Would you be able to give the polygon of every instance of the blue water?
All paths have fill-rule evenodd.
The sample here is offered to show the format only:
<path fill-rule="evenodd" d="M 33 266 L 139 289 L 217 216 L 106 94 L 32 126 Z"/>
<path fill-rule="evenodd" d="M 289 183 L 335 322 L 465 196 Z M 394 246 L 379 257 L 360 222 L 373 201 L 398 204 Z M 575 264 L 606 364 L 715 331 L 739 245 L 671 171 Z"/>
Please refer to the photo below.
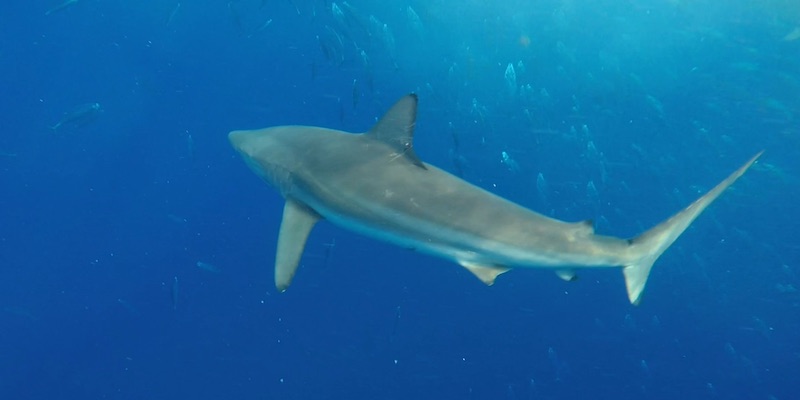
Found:
<path fill-rule="evenodd" d="M 793 1 L 443 1 L 183 1 L 81 1 L 59 8 L 59 0 L 0 2 L 0 189 L 0 398 L 5 399 L 638 399 L 797 399 L 800 392 L 800 245 L 797 239 L 800 160 L 800 12 Z M 415 147 L 420 157 L 480 186 L 547 215 L 570 221 L 594 219 L 598 233 L 630 238 L 681 209 L 760 150 L 767 149 L 760 162 L 712 205 L 656 264 L 640 307 L 629 305 L 621 273 L 612 269 L 582 271 L 578 282 L 563 282 L 548 270 L 513 270 L 488 288 L 455 264 L 364 238 L 322 222 L 313 230 L 293 286 L 283 295 L 274 290 L 271 271 L 283 200 L 249 170 L 226 142 L 229 130 L 303 123 L 362 133 L 403 94 L 420 95 Z M 102 110 L 79 109 L 97 101 Z"/>

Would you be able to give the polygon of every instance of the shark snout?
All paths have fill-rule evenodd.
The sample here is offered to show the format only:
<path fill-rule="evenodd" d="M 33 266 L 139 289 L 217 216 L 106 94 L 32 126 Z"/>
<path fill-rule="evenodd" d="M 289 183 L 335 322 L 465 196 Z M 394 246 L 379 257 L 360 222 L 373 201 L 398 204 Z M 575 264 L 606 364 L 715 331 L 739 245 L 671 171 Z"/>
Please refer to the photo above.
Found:
<path fill-rule="evenodd" d="M 249 135 L 248 136 L 248 131 L 239 130 L 237 131 L 233 131 L 228 134 L 228 139 L 234 149 L 241 152 L 243 147 L 247 143 Z"/>
<path fill-rule="evenodd" d="M 271 140 L 263 134 L 263 130 L 237 130 L 229 133 L 228 138 L 232 146 L 239 154 L 250 168 L 259 176 L 265 179 L 269 182 L 273 182 L 268 178 L 269 174 L 258 160 L 259 156 L 269 156 L 268 148 Z"/>

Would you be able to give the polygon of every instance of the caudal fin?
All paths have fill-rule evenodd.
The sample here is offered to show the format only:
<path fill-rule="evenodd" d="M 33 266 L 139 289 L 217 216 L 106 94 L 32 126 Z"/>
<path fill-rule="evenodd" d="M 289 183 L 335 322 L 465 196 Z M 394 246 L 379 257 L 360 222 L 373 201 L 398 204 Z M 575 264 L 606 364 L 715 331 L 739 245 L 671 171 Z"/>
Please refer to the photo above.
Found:
<path fill-rule="evenodd" d="M 635 305 L 639 303 L 651 269 L 653 264 L 658 258 L 686 229 L 704 209 L 714 201 L 723 191 L 737 180 L 759 157 L 763 152 L 757 154 L 715 187 L 686 208 L 637 237 L 631 240 L 631 251 L 639 257 L 632 263 L 623 267 L 623 272 L 630 302 Z"/>

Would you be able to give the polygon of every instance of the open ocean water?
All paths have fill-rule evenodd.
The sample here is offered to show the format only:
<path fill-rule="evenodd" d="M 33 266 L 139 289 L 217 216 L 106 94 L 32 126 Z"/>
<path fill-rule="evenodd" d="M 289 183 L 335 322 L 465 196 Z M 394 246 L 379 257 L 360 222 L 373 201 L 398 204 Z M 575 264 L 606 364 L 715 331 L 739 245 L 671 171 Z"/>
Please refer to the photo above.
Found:
<path fill-rule="evenodd" d="M 0 399 L 616 399 L 742 399 L 787 400 L 800 398 L 800 212 L 800 6 L 796 0 L 407 1 L 247 0 L 176 1 L 38 0 L 0 2 Z M 563 282 L 547 269 L 514 269 L 488 288 L 457 264 L 364 238 L 324 222 L 313 230 L 292 288 L 278 294 L 271 278 L 283 199 L 249 170 L 227 141 L 228 131 L 288 124 L 316 125 L 353 132 L 365 132 L 399 97 L 412 92 L 420 97 L 414 149 L 423 160 L 545 215 L 568 221 L 593 220 L 598 233 L 631 238 L 683 208 L 760 150 L 766 150 L 757 164 L 719 198 L 656 263 L 640 306 L 630 306 L 619 269 L 581 270 L 577 282 Z"/>

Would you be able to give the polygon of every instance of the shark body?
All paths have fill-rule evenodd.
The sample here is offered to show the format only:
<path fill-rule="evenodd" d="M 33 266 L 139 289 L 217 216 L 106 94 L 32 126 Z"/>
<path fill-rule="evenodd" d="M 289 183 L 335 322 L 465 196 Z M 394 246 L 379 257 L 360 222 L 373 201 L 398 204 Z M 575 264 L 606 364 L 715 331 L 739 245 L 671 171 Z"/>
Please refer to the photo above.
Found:
<path fill-rule="evenodd" d="M 254 171 L 267 182 L 277 188 L 286 200 L 277 247 L 274 283 L 281 292 L 289 286 L 297 268 L 308 236 L 317 221 L 326 219 L 339 226 L 378 239 L 452 260 L 468 269 L 485 283 L 491 285 L 499 274 L 516 267 L 553 268 L 562 279 L 572 280 L 576 268 L 605 267 L 622 267 L 630 302 L 638 304 L 653 264 L 701 212 L 754 163 L 759 153 L 702 197 L 677 214 L 632 240 L 594 234 L 591 221 L 572 223 L 549 218 L 482 189 L 419 159 L 414 152 L 413 140 L 417 103 L 415 94 L 400 99 L 369 132 L 357 134 L 317 127 L 301 126 L 282 126 L 250 131 L 234 131 L 229 134 L 229 141 Z"/>

